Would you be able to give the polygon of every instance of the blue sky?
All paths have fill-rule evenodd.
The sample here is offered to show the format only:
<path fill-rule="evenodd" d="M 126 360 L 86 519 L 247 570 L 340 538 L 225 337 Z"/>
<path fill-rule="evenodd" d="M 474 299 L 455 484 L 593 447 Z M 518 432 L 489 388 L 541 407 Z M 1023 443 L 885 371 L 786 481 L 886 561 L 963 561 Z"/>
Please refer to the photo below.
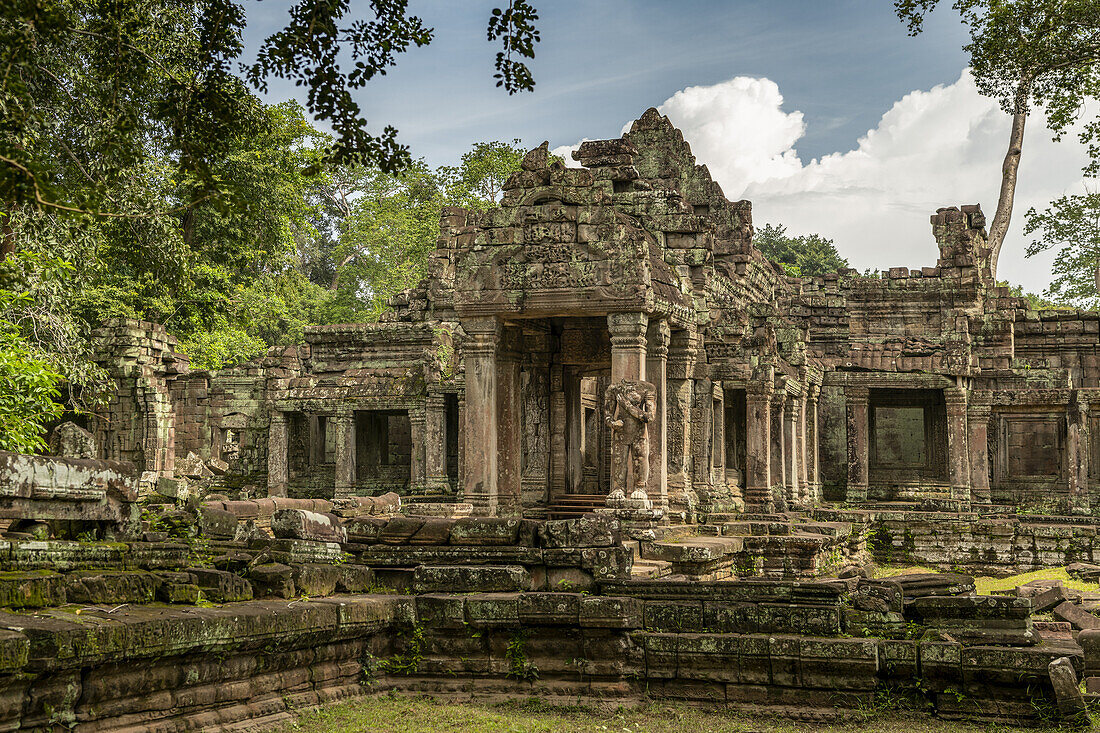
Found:
<path fill-rule="evenodd" d="M 401 141 L 431 165 L 454 164 L 474 142 L 519 138 L 530 148 L 547 139 L 561 154 L 584 138 L 611 138 L 649 106 L 658 106 L 683 132 L 700 162 L 706 163 L 730 199 L 752 199 L 755 224 L 784 223 L 792 233 L 818 233 L 834 239 L 841 253 L 860 269 L 934 265 L 938 254 L 927 219 L 940 206 L 979 203 L 993 216 L 1009 121 L 993 101 L 980 97 L 965 69 L 967 32 L 949 6 L 934 12 L 921 36 L 910 38 L 888 0 L 590 0 L 532 0 L 540 13 L 534 92 L 507 96 L 492 80 L 495 47 L 484 40 L 488 15 L 501 0 L 411 0 L 410 9 L 437 30 L 433 44 L 401 55 L 397 66 L 356 93 L 372 129 L 395 125 Z M 1039 116 L 1031 121 L 1021 167 L 1016 211 L 1001 261 L 1001 276 L 1039 292 L 1049 283 L 1051 254 L 1025 261 L 1022 225 L 1027 208 L 1081 189 L 1082 150 L 1072 141 L 1054 145 Z M 285 21 L 288 2 L 244 0 L 249 14 L 246 41 L 250 54 Z M 280 101 L 296 94 L 295 87 L 274 82 L 267 100 Z M 351 0 L 354 12 L 369 14 L 368 2 Z"/>
<path fill-rule="evenodd" d="M 737 76 L 768 77 L 780 86 L 788 108 L 804 112 L 808 131 L 797 147 L 804 160 L 851 147 L 903 93 L 954 81 L 966 62 L 961 47 L 967 36 L 955 18 L 938 12 L 924 35 L 910 39 L 887 0 L 730 0 L 723 2 L 683 2 L 643 0 L 535 0 L 542 38 L 533 67 L 536 91 L 509 96 L 494 85 L 492 64 L 496 48 L 484 40 L 488 15 L 499 1 L 411 1 L 410 8 L 437 31 L 432 45 L 407 52 L 386 77 L 373 81 L 357 94 L 372 128 L 392 123 L 415 154 L 434 164 L 453 163 L 473 141 L 520 138 L 531 147 L 548 138 L 555 146 L 588 137 L 616 137 L 622 124 L 688 86 L 713 84 Z M 287 2 L 248 2 L 249 21 L 246 42 L 252 50 L 285 18 Z M 268 98 L 278 100 L 294 94 L 294 87 L 276 84 Z M 358 1 L 352 7 L 368 13 L 367 3 Z"/>

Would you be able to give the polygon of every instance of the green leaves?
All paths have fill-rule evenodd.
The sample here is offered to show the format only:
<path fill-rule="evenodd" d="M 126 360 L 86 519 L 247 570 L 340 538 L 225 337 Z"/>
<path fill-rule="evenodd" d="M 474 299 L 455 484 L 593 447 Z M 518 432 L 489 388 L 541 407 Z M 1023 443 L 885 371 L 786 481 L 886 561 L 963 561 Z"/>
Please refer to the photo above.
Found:
<path fill-rule="evenodd" d="M 980 92 L 999 101 L 1008 114 L 1025 111 L 1035 104 L 1046 110 L 1049 127 L 1058 139 L 1079 121 L 1085 122 L 1079 136 L 1093 159 L 1088 171 L 1095 176 L 1100 155 L 1100 116 L 1082 121 L 1086 101 L 1100 94 L 1100 4 L 1093 0 L 955 0 L 952 6 L 969 29 L 971 40 L 964 48 L 969 54 L 971 69 Z M 924 17 L 938 5 L 938 0 L 895 0 L 895 11 L 908 25 L 912 35 L 921 32 Z"/>
<path fill-rule="evenodd" d="M 496 87 L 504 87 L 510 95 L 523 91 L 532 91 L 535 83 L 529 69 L 524 63 L 513 58 L 513 54 L 524 58 L 533 59 L 535 54 L 534 47 L 541 39 L 538 31 L 534 24 L 539 17 L 534 7 L 524 0 L 511 0 L 507 9 L 496 8 L 491 13 L 487 30 L 487 38 L 489 42 L 502 40 L 503 50 L 497 53 L 495 59 L 495 71 Z"/>
<path fill-rule="evenodd" d="M 1056 301 L 1068 302 L 1080 307 L 1095 309 L 1100 307 L 1100 192 L 1090 191 L 1083 195 L 1062 196 L 1041 213 L 1033 208 L 1028 211 L 1025 235 L 1038 234 L 1038 238 L 1028 245 L 1026 256 L 1030 257 L 1051 249 L 1058 249 L 1052 268 L 1053 279 L 1045 294 Z"/>
<path fill-rule="evenodd" d="M 847 260 L 840 256 L 832 240 L 824 238 L 816 234 L 793 237 L 787 236 L 785 226 L 766 224 L 763 229 L 756 230 L 753 237 L 753 244 L 771 260 L 782 265 L 787 275 L 793 276 L 810 277 L 832 272 L 849 265 Z"/>

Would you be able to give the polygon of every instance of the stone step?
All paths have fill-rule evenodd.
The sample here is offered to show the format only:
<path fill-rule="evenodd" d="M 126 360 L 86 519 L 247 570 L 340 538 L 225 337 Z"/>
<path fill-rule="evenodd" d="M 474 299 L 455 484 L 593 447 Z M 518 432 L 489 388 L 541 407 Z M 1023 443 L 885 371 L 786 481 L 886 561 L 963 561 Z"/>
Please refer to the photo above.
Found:
<path fill-rule="evenodd" d="M 636 563 L 641 557 L 641 543 L 637 540 L 626 540 L 622 542 L 623 546 L 631 551 Z"/>
<path fill-rule="evenodd" d="M 646 560 L 660 560 L 676 563 L 696 563 L 717 561 L 743 550 L 743 540 L 739 537 L 695 537 L 673 542 L 646 542 L 642 544 L 642 558 Z"/>
<path fill-rule="evenodd" d="M 632 579 L 656 579 L 665 577 L 671 574 L 673 565 L 669 562 L 656 560 L 636 560 L 632 568 L 631 575 Z"/>

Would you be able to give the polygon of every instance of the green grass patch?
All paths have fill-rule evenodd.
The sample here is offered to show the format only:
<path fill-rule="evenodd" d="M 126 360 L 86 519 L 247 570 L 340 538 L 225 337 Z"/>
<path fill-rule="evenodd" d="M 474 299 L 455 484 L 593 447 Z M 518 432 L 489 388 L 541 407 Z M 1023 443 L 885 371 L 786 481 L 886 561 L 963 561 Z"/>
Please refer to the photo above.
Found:
<path fill-rule="evenodd" d="M 586 733 L 605 731 L 620 733 L 757 733 L 795 733 L 800 731 L 862 733 L 1023 733 L 1024 728 L 972 725 L 937 720 L 929 715 L 908 714 L 889 710 L 866 710 L 857 715 L 859 720 L 844 724 L 803 725 L 757 712 L 710 711 L 672 703 L 649 703 L 633 708 L 619 707 L 610 702 L 597 706 L 553 706 L 539 699 L 498 704 L 452 702 L 426 697 L 406 697 L 386 695 L 332 705 L 321 710 L 306 712 L 283 730 L 316 733 L 404 733 L 408 731 L 460 733 Z"/>
<path fill-rule="evenodd" d="M 1061 580 L 1065 588 L 1081 591 L 1100 591 L 1100 586 L 1071 577 L 1064 566 L 1038 570 L 1006 577 L 975 576 L 976 593 L 986 595 L 1013 594 L 1015 588 L 1032 581 L 1042 579 Z M 935 568 L 916 566 L 893 566 L 886 565 L 877 567 L 874 576 L 878 578 L 888 578 L 917 573 L 937 573 L 942 571 Z"/>

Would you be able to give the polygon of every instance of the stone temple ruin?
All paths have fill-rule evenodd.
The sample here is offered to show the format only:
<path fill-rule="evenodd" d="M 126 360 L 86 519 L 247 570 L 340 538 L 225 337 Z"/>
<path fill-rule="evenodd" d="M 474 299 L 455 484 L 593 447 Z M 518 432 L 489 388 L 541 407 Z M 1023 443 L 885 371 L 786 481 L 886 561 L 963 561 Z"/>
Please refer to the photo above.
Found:
<path fill-rule="evenodd" d="M 930 222 L 941 255 L 935 266 L 859 277 L 852 269 L 816 278 L 791 278 L 754 248 L 750 202 L 729 202 L 670 122 L 651 108 L 620 139 L 585 142 L 573 156 L 583 168 L 565 168 L 537 147 L 508 181 L 500 206 L 485 213 L 447 208 L 425 281 L 394 298 L 380 323 L 313 327 L 302 345 L 273 349 L 260 360 L 214 372 L 193 370 L 160 325 L 114 321 L 97 332 L 100 360 L 118 384 L 109 409 L 81 426 L 66 422 L 53 432 L 54 458 L 0 454 L 0 515 L 10 519 L 0 558 L 0 720 L 7 729 L 79 725 L 81 730 L 264 729 L 302 705 L 389 689 L 447 695 L 537 695 L 559 700 L 664 698 L 765 709 L 808 720 L 842 719 L 893 695 L 947 719 L 1080 722 L 1100 676 L 1100 596 L 1042 580 L 999 596 L 974 595 L 973 573 L 1001 575 L 1069 564 L 1085 578 L 1100 579 L 1100 425 L 1100 321 L 1096 312 L 1037 313 L 992 280 L 982 211 L 976 206 L 939 209 Z M 874 562 L 934 566 L 950 572 L 871 578 Z"/>

